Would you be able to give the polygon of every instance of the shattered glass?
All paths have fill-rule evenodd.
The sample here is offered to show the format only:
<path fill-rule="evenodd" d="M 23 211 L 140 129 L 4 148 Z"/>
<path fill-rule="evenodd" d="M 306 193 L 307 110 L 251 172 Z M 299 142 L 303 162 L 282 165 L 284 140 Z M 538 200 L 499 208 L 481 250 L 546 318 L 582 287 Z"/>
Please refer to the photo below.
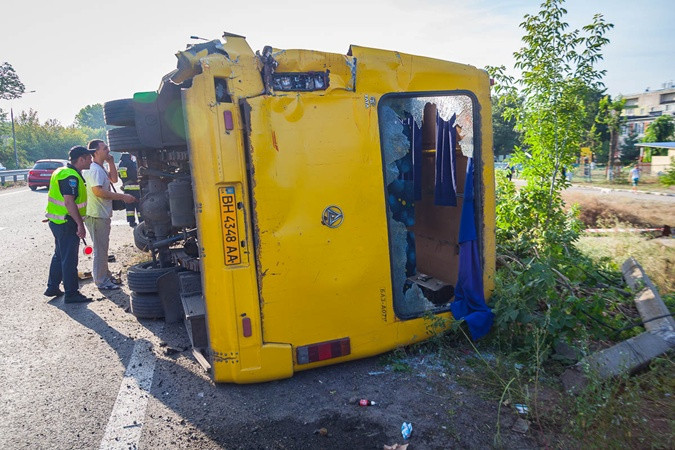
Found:
<path fill-rule="evenodd" d="M 460 134 L 462 137 L 460 144 L 463 155 L 467 157 L 473 157 L 473 104 L 471 98 L 466 95 L 453 95 L 449 96 L 423 97 L 417 97 L 404 99 L 408 110 L 413 117 L 417 125 L 421 127 L 423 119 L 424 109 L 427 103 L 436 105 L 437 111 L 441 118 L 447 122 L 456 113 L 456 124 L 460 126 L 461 130 Z"/>
<path fill-rule="evenodd" d="M 420 128 L 422 125 L 425 106 L 430 103 L 435 105 L 441 118 L 448 120 L 456 114 L 456 124 L 461 128 L 458 132 L 460 139 L 458 143 L 463 154 L 468 157 L 473 157 L 473 102 L 468 95 L 449 95 L 447 96 L 413 97 L 398 97 L 386 98 L 381 101 L 379 123 L 381 131 L 385 178 L 387 212 L 389 229 L 394 304 L 397 315 L 404 317 L 415 316 L 438 307 L 427 299 L 418 285 L 408 281 L 410 267 L 415 267 L 415 258 L 414 235 L 411 243 L 408 227 L 414 225 L 414 200 L 412 196 L 412 185 L 406 172 L 410 166 L 411 152 L 410 136 L 404 125 L 406 118 L 411 116 Z"/>

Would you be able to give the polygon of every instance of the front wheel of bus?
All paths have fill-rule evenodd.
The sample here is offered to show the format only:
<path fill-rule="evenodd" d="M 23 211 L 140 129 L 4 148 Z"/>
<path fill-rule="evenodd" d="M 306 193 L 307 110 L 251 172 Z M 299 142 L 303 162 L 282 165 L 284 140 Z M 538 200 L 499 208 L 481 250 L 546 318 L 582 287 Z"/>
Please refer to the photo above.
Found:
<path fill-rule="evenodd" d="M 155 293 L 149 294 L 143 294 L 132 292 L 130 299 L 130 305 L 132 314 L 138 318 L 143 319 L 159 319 L 163 318 L 165 314 L 159 295 Z"/>

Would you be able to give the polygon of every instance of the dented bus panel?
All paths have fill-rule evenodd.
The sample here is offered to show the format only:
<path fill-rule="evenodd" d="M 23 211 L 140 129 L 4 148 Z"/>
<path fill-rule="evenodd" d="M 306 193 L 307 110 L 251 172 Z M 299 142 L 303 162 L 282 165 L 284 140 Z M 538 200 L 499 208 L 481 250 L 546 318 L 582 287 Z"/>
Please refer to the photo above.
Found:
<path fill-rule="evenodd" d="M 451 320 L 449 308 L 458 271 L 458 237 L 467 160 L 473 157 L 476 217 L 486 299 L 493 289 L 495 257 L 494 213 L 495 209 L 489 79 L 484 71 L 465 65 L 395 52 L 353 46 L 343 55 L 304 50 L 283 50 L 267 47 L 254 54 L 243 37 L 225 33 L 224 40 L 195 45 L 178 54 L 178 68 L 166 76 L 155 97 L 142 104 L 138 93 L 131 103 L 134 119 L 109 137 L 110 149 L 134 153 L 141 166 L 142 212 L 150 248 L 158 267 L 183 267 L 173 273 L 179 295 L 169 296 L 160 289 L 165 309 L 179 302 L 194 345 L 207 355 L 216 382 L 252 383 L 290 377 L 297 371 L 374 355 L 429 338 L 425 319 L 431 313 Z M 438 180 L 436 143 L 437 123 L 453 126 L 454 199 L 447 206 L 435 198 Z M 168 184 L 189 178 L 193 201 L 194 227 L 187 227 L 159 216 L 157 198 L 171 194 Z M 184 128 L 175 127 L 175 104 L 179 104 Z M 151 115 L 159 124 L 154 131 L 145 129 Z M 135 130 L 137 141 L 118 138 Z M 182 212 L 170 202 L 169 218 Z M 184 287 L 190 279 L 200 290 Z"/>

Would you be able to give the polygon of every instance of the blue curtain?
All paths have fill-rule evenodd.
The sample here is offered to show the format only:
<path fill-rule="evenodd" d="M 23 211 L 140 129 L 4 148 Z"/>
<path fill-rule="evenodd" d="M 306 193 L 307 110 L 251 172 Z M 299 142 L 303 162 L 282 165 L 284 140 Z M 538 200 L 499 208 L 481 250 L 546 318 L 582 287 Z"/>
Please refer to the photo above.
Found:
<path fill-rule="evenodd" d="M 491 310 L 486 304 L 484 295 L 482 267 L 480 260 L 480 251 L 478 243 L 475 219 L 474 191 L 473 180 L 474 169 L 473 158 L 468 159 L 459 237 L 459 268 L 458 279 L 455 289 L 455 300 L 450 306 L 452 314 L 457 320 L 464 319 L 468 326 L 472 339 L 476 340 L 488 333 L 493 323 L 494 315 Z"/>
<path fill-rule="evenodd" d="M 457 206 L 456 193 L 457 186 L 456 181 L 456 160 L 455 155 L 456 131 L 455 127 L 456 113 L 447 121 L 443 120 L 437 112 L 436 121 L 437 128 L 436 143 L 436 160 L 435 183 L 435 204 L 441 206 Z"/>
<path fill-rule="evenodd" d="M 419 201 L 422 197 L 422 131 L 420 125 L 419 127 L 410 113 L 406 113 L 405 116 L 404 123 L 407 128 L 411 146 L 410 150 L 412 165 L 412 173 L 411 179 L 413 183 L 413 197 L 414 201 Z"/>

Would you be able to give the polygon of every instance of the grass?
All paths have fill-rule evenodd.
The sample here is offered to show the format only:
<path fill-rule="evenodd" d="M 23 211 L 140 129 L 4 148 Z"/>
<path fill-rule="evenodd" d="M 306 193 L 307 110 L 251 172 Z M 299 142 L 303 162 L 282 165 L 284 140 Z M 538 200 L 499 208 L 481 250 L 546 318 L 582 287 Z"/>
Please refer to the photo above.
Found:
<path fill-rule="evenodd" d="M 455 369 L 458 383 L 487 400 L 497 402 L 501 417 L 496 418 L 495 444 L 499 447 L 501 418 L 507 409 L 515 409 L 515 404 L 525 404 L 529 410 L 525 418 L 531 422 L 531 433 L 543 447 L 552 448 L 673 448 L 675 436 L 674 404 L 675 380 L 672 376 L 675 364 L 669 356 L 658 357 L 641 373 L 604 382 L 592 381 L 589 387 L 577 396 L 570 396 L 562 392 L 557 376 L 565 369 L 557 360 L 547 360 L 533 372 L 524 370 L 511 356 L 500 351 L 489 341 L 470 342 L 465 334 L 457 332 L 446 337 L 444 342 L 439 341 L 426 347 L 427 352 L 439 354 L 445 361 L 450 373 Z M 444 345 L 439 350 L 435 345 Z"/>
<path fill-rule="evenodd" d="M 0 190 L 8 189 L 18 187 L 27 186 L 27 182 L 25 181 L 16 181 L 18 182 L 10 181 L 6 181 L 4 184 L 0 183 Z"/>
<path fill-rule="evenodd" d="M 580 204 L 580 218 L 587 228 L 626 228 L 661 227 L 666 224 L 671 225 L 675 224 L 675 206 L 664 197 L 635 199 L 621 195 L 599 195 L 594 192 L 567 191 L 563 194 L 567 205 Z M 577 248 L 594 259 L 609 258 L 619 269 L 624 261 L 632 255 L 641 264 L 650 278 L 658 287 L 662 295 L 675 292 L 675 247 L 669 246 L 661 239 L 653 239 L 653 235 L 634 233 L 609 233 L 605 235 L 583 235 L 577 243 Z"/>
<path fill-rule="evenodd" d="M 576 245 L 580 250 L 594 259 L 599 259 L 605 257 L 611 259 L 619 268 L 626 259 L 632 256 L 641 264 L 649 277 L 657 286 L 661 294 L 667 294 L 675 292 L 675 248 L 665 246 L 646 236 L 632 233 L 615 233 L 608 236 L 582 236 Z"/>
<path fill-rule="evenodd" d="M 619 379 L 603 383 L 595 382 L 578 397 L 565 399 L 564 408 L 569 413 L 560 418 L 569 422 L 569 432 L 586 447 L 621 448 L 672 448 L 675 441 L 675 428 L 673 395 L 675 390 L 675 380 L 672 376 L 675 364 L 667 355 L 653 360 L 647 370 L 635 376 L 625 376 Z"/>
<path fill-rule="evenodd" d="M 643 372 L 602 382 L 593 379 L 586 391 L 575 397 L 563 393 L 558 377 L 572 363 L 554 358 L 543 361 L 536 357 L 536 367 L 524 367 L 499 342 L 498 336 L 480 341 L 473 346 L 455 323 L 449 336 L 431 341 L 427 350 L 442 357 L 449 373 L 455 372 L 458 383 L 473 390 L 484 398 L 497 403 L 502 415 L 516 403 L 527 404 L 530 410 L 531 432 L 543 447 L 568 448 L 675 448 L 675 379 L 672 375 L 675 364 L 668 355 L 657 358 Z M 576 244 L 581 251 L 595 260 L 607 258 L 618 268 L 631 256 L 636 258 L 659 289 L 669 309 L 675 309 L 675 249 L 648 235 L 633 233 L 608 233 L 604 235 L 584 235 Z M 590 228 L 660 227 L 666 224 L 675 224 L 675 209 L 665 197 L 649 196 L 637 200 L 620 193 L 601 194 L 597 191 L 568 191 L 563 194 L 567 204 L 580 203 L 582 221 Z M 610 322 L 614 314 L 629 315 L 629 321 L 640 321 L 631 298 L 616 295 L 617 311 L 607 306 L 603 319 Z M 603 342 L 594 342 L 580 335 L 575 342 L 583 352 L 604 347 L 626 337 L 629 331 Z M 499 434 L 504 432 L 501 420 L 495 418 L 495 444 L 499 445 Z M 629 332 L 640 333 L 644 328 L 638 327 Z M 431 321 L 429 329 L 439 328 Z"/>

